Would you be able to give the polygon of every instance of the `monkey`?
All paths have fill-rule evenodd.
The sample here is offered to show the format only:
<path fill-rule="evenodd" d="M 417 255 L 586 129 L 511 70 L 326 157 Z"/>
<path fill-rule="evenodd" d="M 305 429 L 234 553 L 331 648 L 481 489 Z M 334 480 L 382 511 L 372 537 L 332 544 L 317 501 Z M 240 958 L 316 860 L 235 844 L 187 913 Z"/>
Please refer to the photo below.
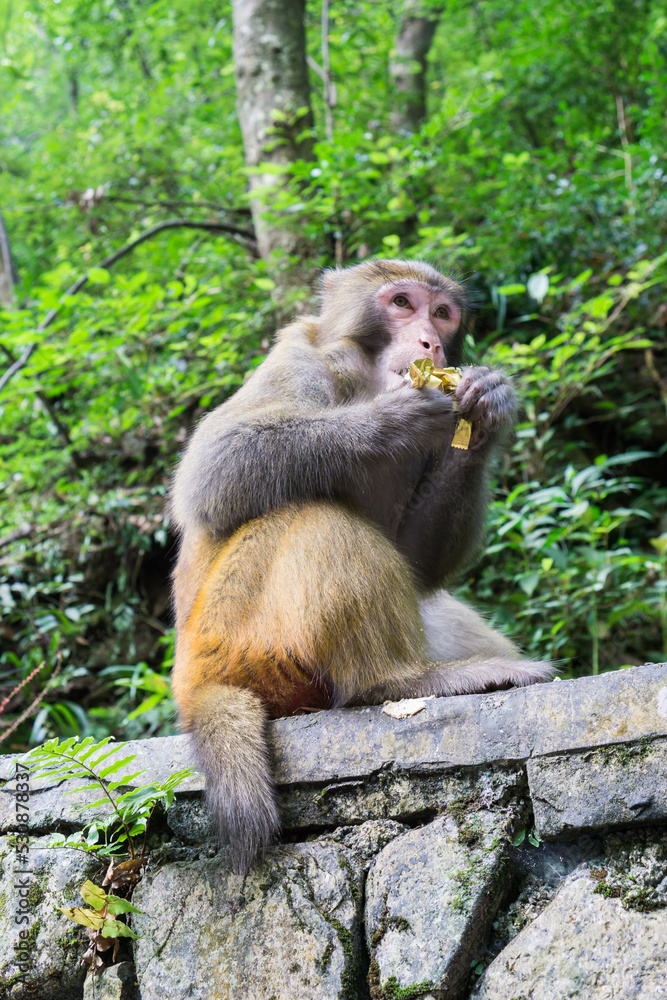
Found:
<path fill-rule="evenodd" d="M 465 367 L 454 397 L 406 383 L 404 371 L 415 358 L 430 358 L 437 367 L 459 366 L 472 312 L 463 287 L 424 262 L 377 259 L 323 273 L 319 315 L 299 319 L 278 332 L 274 347 L 241 388 L 200 422 L 177 468 L 171 495 L 173 517 L 180 533 L 180 550 L 174 573 L 176 644 L 173 690 L 180 717 L 206 778 L 208 803 L 221 844 L 228 844 L 232 870 L 244 874 L 265 850 L 280 827 L 267 738 L 267 721 L 294 713 L 422 696 L 472 693 L 545 681 L 554 675 L 550 663 L 523 659 L 516 646 L 445 589 L 481 546 L 490 465 L 514 426 L 518 403 L 508 376 L 487 366 Z M 473 423 L 468 451 L 449 446 L 460 415 Z"/>

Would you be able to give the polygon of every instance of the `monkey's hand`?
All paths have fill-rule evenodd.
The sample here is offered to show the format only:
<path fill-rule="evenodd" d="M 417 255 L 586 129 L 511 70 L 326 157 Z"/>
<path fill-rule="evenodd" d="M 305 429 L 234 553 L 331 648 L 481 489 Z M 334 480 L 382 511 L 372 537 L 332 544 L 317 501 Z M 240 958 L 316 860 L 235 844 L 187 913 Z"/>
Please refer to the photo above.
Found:
<path fill-rule="evenodd" d="M 478 446 L 490 437 L 509 432 L 514 425 L 518 408 L 517 398 L 509 379 L 500 371 L 484 366 L 463 368 L 462 378 L 456 389 L 455 396 L 459 411 L 473 426 L 472 446 Z"/>
<path fill-rule="evenodd" d="M 403 449 L 413 453 L 448 444 L 451 439 L 457 420 L 453 397 L 431 388 L 414 389 L 409 383 L 376 396 L 373 403 L 379 413 L 383 437 L 392 450 Z"/>

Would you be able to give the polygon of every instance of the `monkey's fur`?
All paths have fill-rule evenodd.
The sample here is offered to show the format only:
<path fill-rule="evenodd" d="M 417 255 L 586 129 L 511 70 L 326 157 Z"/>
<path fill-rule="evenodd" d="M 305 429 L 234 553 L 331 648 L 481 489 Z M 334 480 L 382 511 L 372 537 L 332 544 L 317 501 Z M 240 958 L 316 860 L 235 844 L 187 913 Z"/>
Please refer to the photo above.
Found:
<path fill-rule="evenodd" d="M 469 313 L 462 288 L 424 263 L 379 260 L 324 274 L 321 315 L 296 321 L 278 334 L 276 346 L 246 384 L 230 399 L 204 419 L 194 435 L 175 477 L 172 504 L 183 539 L 174 576 L 178 647 L 172 683 L 183 725 L 191 734 L 197 757 L 206 775 L 209 801 L 221 841 L 230 844 L 233 870 L 244 873 L 280 828 L 265 733 L 267 719 L 299 711 L 425 695 L 451 695 L 533 683 L 552 676 L 550 664 L 524 660 L 512 642 L 492 630 L 476 613 L 441 589 L 470 559 L 480 543 L 486 502 L 486 477 L 491 458 L 513 425 L 516 407 L 512 386 L 501 373 L 483 367 L 467 368 L 457 392 L 458 409 L 473 422 L 473 436 L 467 452 L 449 447 L 458 416 L 448 395 L 403 384 L 398 370 L 426 352 L 440 364 L 458 366 Z"/>

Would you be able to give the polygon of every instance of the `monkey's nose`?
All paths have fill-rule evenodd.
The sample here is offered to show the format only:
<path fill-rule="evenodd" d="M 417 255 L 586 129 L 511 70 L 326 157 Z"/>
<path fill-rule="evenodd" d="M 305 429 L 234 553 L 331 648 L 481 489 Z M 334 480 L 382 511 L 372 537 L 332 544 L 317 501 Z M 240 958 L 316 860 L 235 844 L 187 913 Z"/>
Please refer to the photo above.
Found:
<path fill-rule="evenodd" d="M 424 337 L 420 337 L 420 344 L 427 356 L 431 358 L 434 362 L 438 362 L 442 359 L 443 351 L 441 344 L 437 340 Z"/>

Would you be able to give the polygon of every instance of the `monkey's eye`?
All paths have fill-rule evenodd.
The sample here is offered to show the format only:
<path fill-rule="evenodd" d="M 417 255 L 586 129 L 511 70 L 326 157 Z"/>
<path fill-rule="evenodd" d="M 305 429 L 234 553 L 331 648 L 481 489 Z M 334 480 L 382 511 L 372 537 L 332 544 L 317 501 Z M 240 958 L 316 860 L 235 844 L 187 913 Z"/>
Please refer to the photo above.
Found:
<path fill-rule="evenodd" d="M 400 308 L 410 308 L 410 303 L 405 295 L 400 294 L 395 296 L 392 303 L 396 305 Z"/>
<path fill-rule="evenodd" d="M 434 316 L 440 319 L 450 319 L 450 312 L 447 306 L 441 304 L 435 311 Z"/>

